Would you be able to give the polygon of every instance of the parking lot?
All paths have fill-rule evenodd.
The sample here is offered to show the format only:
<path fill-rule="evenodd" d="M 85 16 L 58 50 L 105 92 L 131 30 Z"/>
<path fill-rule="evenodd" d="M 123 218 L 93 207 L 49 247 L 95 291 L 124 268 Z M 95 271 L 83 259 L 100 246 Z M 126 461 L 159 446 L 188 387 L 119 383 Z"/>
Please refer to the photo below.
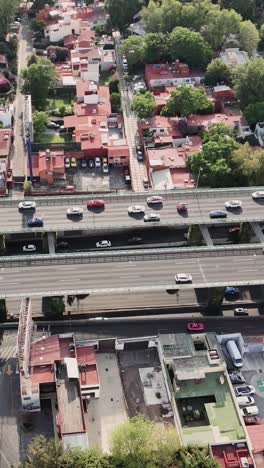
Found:
<path fill-rule="evenodd" d="M 254 386 L 256 392 L 253 396 L 255 400 L 255 403 L 259 410 L 259 417 L 264 420 L 264 366 L 263 351 L 251 351 L 245 353 L 243 357 L 243 363 L 242 374 L 246 380 L 246 383 Z"/>
<path fill-rule="evenodd" d="M 100 192 L 114 191 L 121 190 L 127 190 L 130 188 L 125 182 L 124 172 L 122 167 L 109 167 L 108 172 L 103 172 L 103 167 L 89 167 L 88 164 L 86 168 L 81 167 L 81 163 L 80 162 L 76 168 L 71 168 L 67 169 L 67 180 L 70 185 L 74 185 L 77 191 Z"/>

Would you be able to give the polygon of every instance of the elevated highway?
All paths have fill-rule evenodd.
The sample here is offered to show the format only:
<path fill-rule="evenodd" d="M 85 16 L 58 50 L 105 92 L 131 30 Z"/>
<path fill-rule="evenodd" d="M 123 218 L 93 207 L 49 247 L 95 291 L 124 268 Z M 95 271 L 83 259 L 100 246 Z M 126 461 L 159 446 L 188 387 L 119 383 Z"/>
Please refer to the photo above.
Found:
<path fill-rule="evenodd" d="M 121 195 L 103 195 L 106 205 L 104 210 L 90 211 L 86 209 L 86 202 L 93 197 L 86 196 L 48 197 L 36 198 L 37 208 L 34 215 L 43 217 L 44 228 L 27 228 L 27 220 L 32 217 L 32 213 L 18 211 L 17 200 L 0 200 L 1 233 L 18 233 L 39 231 L 54 232 L 75 231 L 104 231 L 125 228 L 143 228 L 147 223 L 143 222 L 143 217 L 129 216 L 127 210 L 129 205 L 144 204 L 146 213 L 159 212 L 161 220 L 157 225 L 176 226 L 187 226 L 193 224 L 207 225 L 230 224 L 243 222 L 260 223 L 264 222 L 264 200 L 256 202 L 252 198 L 252 193 L 258 188 L 240 188 L 242 189 L 193 190 L 166 192 L 154 192 L 162 195 L 164 202 L 162 207 L 147 207 L 146 198 L 152 194 L 148 192 L 141 194 L 132 193 Z M 242 210 L 229 211 L 226 219 L 210 219 L 209 212 L 216 209 L 224 209 L 224 202 L 231 199 L 240 199 L 243 204 Z M 83 206 L 84 210 L 83 218 L 78 220 L 69 219 L 66 215 L 67 208 L 71 206 Z M 186 202 L 188 206 L 188 216 L 183 216 L 177 213 L 176 206 L 177 202 Z"/>

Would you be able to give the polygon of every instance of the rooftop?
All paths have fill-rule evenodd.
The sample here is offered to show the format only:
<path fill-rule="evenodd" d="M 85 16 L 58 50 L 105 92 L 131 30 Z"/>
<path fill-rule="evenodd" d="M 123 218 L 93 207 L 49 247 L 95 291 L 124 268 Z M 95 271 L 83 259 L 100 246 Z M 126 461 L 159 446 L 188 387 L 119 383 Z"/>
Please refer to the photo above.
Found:
<path fill-rule="evenodd" d="M 210 451 L 212 455 L 218 464 L 220 468 L 243 468 L 246 466 L 249 468 L 253 468 L 254 466 L 253 460 L 249 449 L 246 440 L 245 441 L 229 443 L 219 444 L 212 444 L 210 447 Z M 243 460 L 249 464 L 242 464 Z"/>
<path fill-rule="evenodd" d="M 232 67 L 235 66 L 245 63 L 249 60 L 248 54 L 244 51 L 239 50 L 239 48 L 229 48 L 224 50 L 224 51 L 220 53 L 220 56 L 226 64 Z"/>
<path fill-rule="evenodd" d="M 176 60 L 175 63 L 149 64 L 145 65 L 145 78 L 147 83 L 150 88 L 151 84 L 154 80 L 163 81 L 171 79 L 184 78 L 188 77 L 195 82 L 195 78 L 201 79 L 204 75 L 204 73 L 200 71 L 190 71 L 188 64 L 180 63 L 179 60 Z"/>

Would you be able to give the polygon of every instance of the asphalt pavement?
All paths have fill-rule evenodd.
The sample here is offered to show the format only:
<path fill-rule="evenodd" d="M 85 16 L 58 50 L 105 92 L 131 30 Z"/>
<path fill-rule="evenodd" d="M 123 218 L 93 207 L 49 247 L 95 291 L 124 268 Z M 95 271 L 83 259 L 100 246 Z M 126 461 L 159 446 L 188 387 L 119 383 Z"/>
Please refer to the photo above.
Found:
<path fill-rule="evenodd" d="M 195 192 L 187 193 L 183 191 L 164 194 L 163 205 L 156 205 L 148 206 L 146 202 L 146 194 L 137 195 L 133 194 L 115 197 L 105 197 L 106 203 L 105 210 L 87 210 L 85 206 L 89 197 L 68 197 L 60 199 L 44 200 L 37 200 L 37 207 L 35 212 L 29 211 L 20 212 L 16 203 L 7 201 L 1 202 L 0 209 L 1 223 L 3 227 L 2 232 L 16 232 L 27 230 L 27 220 L 33 216 L 43 217 L 45 227 L 37 229 L 55 231 L 89 229 L 111 229 L 125 227 L 143 228 L 146 224 L 143 219 L 143 215 L 128 215 L 128 207 L 132 205 L 145 205 L 145 214 L 156 212 L 160 214 L 160 222 L 154 224 L 158 226 L 165 224 L 177 226 L 187 226 L 194 223 L 213 225 L 239 224 L 243 220 L 264 222 L 264 201 L 255 202 L 251 196 L 252 190 L 234 192 L 226 190 L 226 191 L 201 192 L 196 196 Z M 242 210 L 228 211 L 226 219 L 210 219 L 209 212 L 218 209 L 223 209 L 225 201 L 235 197 L 243 202 Z M 69 206 L 82 206 L 84 210 L 83 217 L 78 219 L 68 218 L 66 213 Z M 186 202 L 188 206 L 188 213 L 185 217 L 177 212 L 176 207 L 177 202 Z"/>

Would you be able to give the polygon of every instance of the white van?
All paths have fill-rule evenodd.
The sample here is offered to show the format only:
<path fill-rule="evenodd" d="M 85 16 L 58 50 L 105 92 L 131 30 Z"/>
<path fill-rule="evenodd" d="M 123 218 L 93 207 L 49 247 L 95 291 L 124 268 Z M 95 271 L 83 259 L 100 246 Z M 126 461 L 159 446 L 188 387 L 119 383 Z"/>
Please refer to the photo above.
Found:
<path fill-rule="evenodd" d="M 243 365 L 243 361 L 239 350 L 235 341 L 234 340 L 230 340 L 226 342 L 226 348 L 232 361 L 234 366 L 238 368 L 242 367 Z"/>
<path fill-rule="evenodd" d="M 243 417 L 249 417 L 258 415 L 259 411 L 257 406 L 249 406 L 241 409 L 241 413 Z"/>
<path fill-rule="evenodd" d="M 255 404 L 255 401 L 253 397 L 249 396 L 238 396 L 240 397 L 236 397 L 237 402 L 240 407 L 243 407 L 253 405 Z"/>

